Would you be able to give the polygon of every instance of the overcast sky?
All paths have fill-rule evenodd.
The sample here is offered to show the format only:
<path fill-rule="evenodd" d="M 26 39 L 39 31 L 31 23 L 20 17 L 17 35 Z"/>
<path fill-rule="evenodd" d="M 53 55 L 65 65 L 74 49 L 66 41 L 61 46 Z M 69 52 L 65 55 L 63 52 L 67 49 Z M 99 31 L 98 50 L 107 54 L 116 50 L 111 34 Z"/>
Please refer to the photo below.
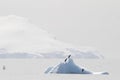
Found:
<path fill-rule="evenodd" d="M 120 52 L 120 1 L 118 0 L 1 0 L 0 3 L 0 16 L 15 15 L 24 17 L 28 18 L 31 22 L 41 27 L 45 29 L 56 36 L 59 40 L 76 45 L 81 46 L 88 46 L 96 48 L 99 51 L 106 57 L 109 58 L 119 58 Z"/>

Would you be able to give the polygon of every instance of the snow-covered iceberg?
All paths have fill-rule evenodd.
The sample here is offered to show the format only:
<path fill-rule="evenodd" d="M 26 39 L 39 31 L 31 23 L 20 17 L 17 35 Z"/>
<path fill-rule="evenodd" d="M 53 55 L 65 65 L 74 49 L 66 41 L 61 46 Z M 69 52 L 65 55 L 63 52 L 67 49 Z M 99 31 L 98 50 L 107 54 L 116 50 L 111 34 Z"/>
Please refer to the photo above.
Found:
<path fill-rule="evenodd" d="M 66 55 L 71 54 L 72 54 L 73 57 L 78 58 L 104 58 L 96 50 L 92 50 L 84 49 L 84 50 L 73 47 L 73 45 L 68 44 L 55 39 L 55 37 L 48 32 L 33 24 L 29 23 L 30 22 L 26 19 L 22 17 L 11 15 L 9 16 L 0 17 L 0 58 L 65 58 Z"/>
<path fill-rule="evenodd" d="M 49 67 L 45 72 L 46 73 L 54 74 L 52 73 L 59 74 L 104 74 L 104 75 L 109 73 L 107 72 L 95 72 L 89 71 L 85 69 L 80 67 L 74 63 L 73 59 L 69 58 L 67 58 L 62 62 L 53 67 Z"/>

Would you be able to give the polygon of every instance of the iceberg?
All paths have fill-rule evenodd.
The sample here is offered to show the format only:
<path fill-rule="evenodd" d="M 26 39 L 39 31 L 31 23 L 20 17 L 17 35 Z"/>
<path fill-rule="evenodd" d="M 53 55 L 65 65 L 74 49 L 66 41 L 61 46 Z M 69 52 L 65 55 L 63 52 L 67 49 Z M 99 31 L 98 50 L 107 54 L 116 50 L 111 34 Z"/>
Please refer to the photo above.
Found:
<path fill-rule="evenodd" d="M 49 67 L 45 72 L 46 74 L 50 73 L 48 74 L 101 74 L 106 75 L 110 73 L 106 72 L 96 72 L 90 71 L 84 68 L 80 67 L 74 63 L 73 59 L 68 56 L 68 58 L 67 58 L 62 62 L 53 67 Z"/>

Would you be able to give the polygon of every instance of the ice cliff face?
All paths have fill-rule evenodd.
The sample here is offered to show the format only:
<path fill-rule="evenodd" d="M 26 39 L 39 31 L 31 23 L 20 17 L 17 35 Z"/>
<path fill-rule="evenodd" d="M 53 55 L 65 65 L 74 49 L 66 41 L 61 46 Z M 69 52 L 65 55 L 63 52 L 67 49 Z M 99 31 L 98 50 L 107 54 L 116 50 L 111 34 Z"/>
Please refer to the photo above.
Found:
<path fill-rule="evenodd" d="M 26 19 L 25 18 L 12 15 L 10 16 L 0 17 L 0 58 L 62 58 L 69 54 L 71 54 L 74 56 L 72 57 L 81 58 L 101 58 L 101 55 L 97 54 L 97 52 L 93 51 L 89 51 L 85 50 L 83 51 L 79 49 L 77 49 L 70 45 L 62 42 L 58 40 L 55 39 L 53 35 L 49 34 L 48 32 L 33 24 L 29 23 L 30 22 Z"/>

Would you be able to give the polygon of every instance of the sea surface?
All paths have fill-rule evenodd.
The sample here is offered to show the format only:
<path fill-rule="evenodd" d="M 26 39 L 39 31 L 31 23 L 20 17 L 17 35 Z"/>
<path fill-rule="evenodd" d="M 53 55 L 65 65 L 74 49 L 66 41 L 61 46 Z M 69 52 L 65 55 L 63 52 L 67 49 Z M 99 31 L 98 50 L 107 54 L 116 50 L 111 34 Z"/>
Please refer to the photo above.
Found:
<path fill-rule="evenodd" d="M 65 60 L 63 59 L 0 59 L 0 80 L 119 80 L 120 78 L 120 64 L 119 59 L 74 59 L 74 62 L 81 67 L 82 67 L 88 70 L 96 72 L 100 72 L 105 71 L 109 73 L 109 75 L 100 75 L 84 74 L 46 74 L 44 73 L 47 68 L 51 66 L 54 66 L 58 64 L 63 61 Z"/>

